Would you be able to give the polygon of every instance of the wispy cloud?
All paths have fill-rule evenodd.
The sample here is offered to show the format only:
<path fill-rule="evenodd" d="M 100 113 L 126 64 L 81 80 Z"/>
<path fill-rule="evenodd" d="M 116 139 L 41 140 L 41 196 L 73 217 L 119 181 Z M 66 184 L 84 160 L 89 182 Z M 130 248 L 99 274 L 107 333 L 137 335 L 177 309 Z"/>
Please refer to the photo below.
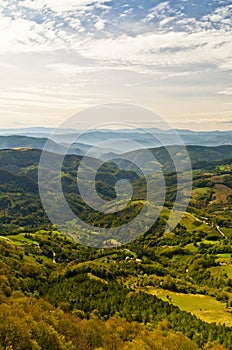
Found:
<path fill-rule="evenodd" d="M 77 101 L 81 106 L 95 92 L 97 102 L 109 96 L 113 99 L 126 98 L 137 102 L 139 96 L 143 96 L 143 101 L 152 104 L 154 91 L 158 97 L 162 94 L 162 99 L 156 101 L 160 106 L 165 99 L 165 92 L 170 97 L 171 92 L 177 98 L 175 91 L 188 85 L 192 92 L 196 86 L 211 85 L 206 95 L 210 93 L 224 103 L 226 97 L 231 95 L 231 88 L 220 88 L 228 85 L 229 75 L 225 76 L 224 72 L 232 69 L 231 17 L 232 5 L 226 0 L 197 3 L 192 0 L 175 2 L 165 1 L 148 1 L 135 0 L 124 4 L 115 1 L 95 0 L 14 0 L 0 1 L 0 73 L 3 78 L 0 84 L 1 89 L 5 84 L 7 88 L 32 86 L 44 90 L 38 97 L 23 94 L 18 90 L 13 94 L 7 90 L 8 96 L 1 95 L 0 103 L 4 104 L 13 101 L 21 108 L 22 103 L 54 106 L 56 99 L 48 98 L 40 100 L 41 96 L 46 96 L 48 82 L 54 94 L 59 94 L 57 86 L 68 91 L 71 99 L 76 89 L 82 90 L 83 95 L 76 95 Z M 65 110 L 65 99 L 60 101 L 61 110 Z M 220 85 L 216 81 L 216 74 Z M 215 107 L 213 101 L 211 108 Z M 166 81 L 170 82 L 168 87 Z"/>
<path fill-rule="evenodd" d="M 117 64 L 121 67 L 124 63 L 126 70 L 128 65 L 138 65 L 140 71 L 141 64 L 152 72 L 160 67 L 166 67 L 173 70 L 180 68 L 186 70 L 188 66 L 195 65 L 197 70 L 206 64 L 218 69 L 231 69 L 232 63 L 232 53 L 231 33 L 228 29 L 228 13 L 231 7 L 220 8 L 212 14 L 204 17 L 199 21 L 184 17 L 177 10 L 178 16 L 167 16 L 166 10 L 170 12 L 170 2 L 164 2 L 151 9 L 145 18 L 141 22 L 158 19 L 161 26 L 174 21 L 180 24 L 179 18 L 191 28 L 191 32 L 180 30 L 175 31 L 172 27 L 165 31 L 160 31 L 158 27 L 152 31 L 148 24 L 147 28 L 148 32 L 131 36 L 130 33 L 125 32 L 121 34 L 113 33 L 103 34 L 99 37 L 93 30 L 102 32 L 105 28 L 107 20 L 96 14 L 92 8 L 106 3 L 102 1 L 71 1 L 67 4 L 63 1 L 33 1 L 25 0 L 18 3 L 17 9 L 8 13 L 5 9 L 1 14 L 0 41 L 2 53 L 13 52 L 53 52 L 57 50 L 67 50 L 76 51 L 84 57 L 94 60 L 98 63 L 105 62 Z M 219 29 L 210 28 L 206 30 L 201 27 L 201 23 L 206 21 L 210 23 L 217 18 L 222 25 Z M 93 31 L 89 27 L 88 16 L 79 15 L 78 9 L 85 12 L 86 5 L 91 5 L 86 11 L 90 15 Z M 34 9 L 35 13 L 24 16 L 28 9 Z M 104 17 L 105 9 L 101 9 Z M 61 13 L 60 19 L 57 13 Z"/>
<path fill-rule="evenodd" d="M 225 90 L 218 91 L 219 96 L 220 95 L 224 95 L 228 96 L 232 95 L 232 87 L 228 87 L 228 88 L 223 89 Z"/>

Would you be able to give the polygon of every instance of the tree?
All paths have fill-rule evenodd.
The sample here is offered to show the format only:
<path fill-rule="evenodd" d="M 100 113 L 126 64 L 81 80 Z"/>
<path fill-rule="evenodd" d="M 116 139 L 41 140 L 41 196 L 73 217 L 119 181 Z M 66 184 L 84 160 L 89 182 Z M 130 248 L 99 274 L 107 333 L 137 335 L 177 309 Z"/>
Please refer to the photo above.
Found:
<path fill-rule="evenodd" d="M 4 212 L 4 216 L 6 215 L 6 211 L 11 203 L 10 199 L 6 197 L 2 197 L 1 199 L 0 197 L 0 211 L 3 211 Z"/>

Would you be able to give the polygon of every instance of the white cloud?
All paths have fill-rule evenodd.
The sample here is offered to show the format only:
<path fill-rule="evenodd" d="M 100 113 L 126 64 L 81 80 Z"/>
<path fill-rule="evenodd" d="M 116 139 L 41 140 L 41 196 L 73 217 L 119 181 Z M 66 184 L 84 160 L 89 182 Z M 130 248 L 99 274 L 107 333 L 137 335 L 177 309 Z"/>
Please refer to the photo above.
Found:
<path fill-rule="evenodd" d="M 164 1 L 166 2 L 163 2 L 150 9 L 149 13 L 146 18 L 145 21 L 150 21 L 154 19 L 155 18 L 163 18 L 165 15 L 167 10 L 171 10 L 170 9 L 169 1 Z"/>
<path fill-rule="evenodd" d="M 92 5 L 90 4 L 99 5 L 106 3 L 108 1 L 102 0 L 70 0 L 66 1 L 62 0 L 21 0 L 20 2 L 19 0 L 19 5 L 38 10 L 44 7 L 45 7 L 53 11 L 58 13 L 75 11 L 85 7 L 87 5 Z"/>
<path fill-rule="evenodd" d="M 201 21 L 191 18 L 183 17 L 183 13 L 172 8 L 168 1 L 161 3 L 149 10 L 144 23 L 136 26 L 143 32 L 132 36 L 128 33 L 133 26 L 129 19 L 128 25 L 124 24 L 124 34 L 116 34 L 104 33 L 106 20 L 99 15 L 95 15 L 93 6 L 101 7 L 103 17 L 107 7 L 104 0 L 70 0 L 66 2 L 62 0 L 20 0 L 18 4 L 18 10 L 13 9 L 12 16 L 1 13 L 0 36 L 0 52 L 53 52 L 57 50 L 69 50 L 91 60 L 95 61 L 95 65 L 101 65 L 106 63 L 111 66 L 119 66 L 121 70 L 124 64 L 126 70 L 132 65 L 134 72 L 136 64 L 138 73 L 141 73 L 141 67 L 152 74 L 165 67 L 175 74 L 177 70 L 188 72 L 193 71 L 204 70 L 206 65 L 211 68 L 228 70 L 232 68 L 232 56 L 231 33 L 225 26 L 223 20 L 227 21 L 229 12 L 231 9 L 230 5 L 216 10 L 210 15 L 204 16 Z M 163 31 L 152 29 L 149 23 L 146 31 L 146 21 L 154 19 L 156 17 L 160 20 L 159 25 L 163 27 L 174 21 L 192 31 L 190 32 L 171 29 Z M 206 23 L 211 23 L 214 19 L 224 24 L 220 29 L 207 29 Z M 48 9 L 61 13 L 69 13 L 59 19 L 48 13 Z M 86 7 L 91 17 L 90 24 L 85 23 L 87 16 L 81 11 Z M 33 14 L 39 18 L 43 18 L 42 22 L 34 20 L 28 9 L 39 10 Z M 90 25 L 102 33 L 100 37 L 89 30 Z M 28 12 L 28 17 L 24 18 L 20 13 Z M 175 13 L 176 17 L 166 15 L 170 12 Z M 125 11 L 130 14 L 134 10 L 130 8 Z"/>
<path fill-rule="evenodd" d="M 80 46 L 80 51 L 84 56 L 101 61 L 118 63 L 143 65 L 147 68 L 150 66 L 151 70 L 161 67 L 172 68 L 181 68 L 182 70 L 191 65 L 195 65 L 198 71 L 200 66 L 209 65 L 213 65 L 220 69 L 226 67 L 232 67 L 231 51 L 232 53 L 231 35 L 229 32 L 212 30 L 210 31 L 204 31 L 190 34 L 183 32 L 155 33 L 151 33 L 134 37 L 123 35 L 117 38 L 105 38 L 87 42 Z"/>
<path fill-rule="evenodd" d="M 231 28 L 231 23 L 232 9 L 232 5 L 228 5 L 226 6 L 220 7 L 215 10 L 214 12 L 204 16 L 202 18 L 203 21 L 206 21 L 212 25 L 210 26 L 215 26 L 216 23 L 220 29 L 220 27 L 225 28 Z"/>
<path fill-rule="evenodd" d="M 45 109 L 45 105 L 55 106 L 56 100 L 51 97 L 44 100 L 42 96 L 47 95 L 46 85 L 47 81 L 52 85 L 51 90 L 60 96 L 57 85 L 61 84 L 61 91 L 70 91 L 70 96 L 74 96 L 73 91 L 78 88 L 86 97 L 75 96 L 80 104 L 84 104 L 91 93 L 113 98 L 133 98 L 136 102 L 140 96 L 147 94 L 144 98 L 147 102 L 152 101 L 155 87 L 160 85 L 159 93 L 175 96 L 180 82 L 190 89 L 194 100 L 198 86 L 207 86 L 207 96 L 211 94 L 215 100 L 219 100 L 222 106 L 231 94 L 231 88 L 220 88 L 229 85 L 229 75 L 224 72 L 232 68 L 231 17 L 232 6 L 225 6 L 219 1 L 216 8 L 215 2 L 204 9 L 202 17 L 195 15 L 191 12 L 191 1 L 182 2 L 160 1 L 147 1 L 145 6 L 138 0 L 121 6 L 118 2 L 99 0 L 0 0 L 0 57 L 1 91 L 5 86 L 24 86 L 24 81 L 29 86 L 39 86 L 41 81 L 43 93 L 31 96 L 22 93 L 1 95 L 0 105 L 6 104 L 10 109 L 10 100 L 21 108 L 28 100 L 28 107 L 37 104 Z M 62 98 L 60 111 L 64 106 Z M 166 98 L 160 102 L 161 106 Z M 211 107 L 212 111 L 216 103 Z M 18 70 L 14 67 L 18 65 Z"/>
<path fill-rule="evenodd" d="M 68 77 L 73 76 L 77 77 L 77 76 L 82 74 L 86 75 L 96 73 L 104 73 L 117 71 L 120 72 L 132 72 L 138 74 L 147 75 L 151 75 L 157 79 L 162 79 L 173 76 L 185 75 L 187 74 L 182 72 L 178 73 L 166 73 L 157 71 L 151 72 L 151 70 L 145 67 L 137 65 L 111 65 L 105 66 L 101 65 L 91 66 L 86 66 L 62 63 L 57 63 L 55 64 L 51 64 L 47 66 L 47 68 L 55 71 L 58 73 Z M 87 81 L 85 80 L 85 81 L 87 85 Z"/>
<path fill-rule="evenodd" d="M 103 30 L 105 26 L 105 22 L 102 20 L 98 20 L 95 24 L 95 28 L 98 30 Z"/>
<path fill-rule="evenodd" d="M 219 95 L 224 95 L 228 96 L 232 95 L 232 86 L 231 88 L 229 87 L 223 90 L 219 91 L 218 92 Z"/>
<path fill-rule="evenodd" d="M 11 70 L 15 68 L 16 68 L 18 67 L 13 64 L 7 63 L 5 62 L 1 62 L 0 60 L 0 68 Z"/>
<path fill-rule="evenodd" d="M 196 116 L 200 117 L 198 116 L 205 117 L 203 116 L 208 117 L 215 117 L 220 116 L 225 117 L 232 116 L 232 110 L 224 110 L 226 111 L 208 112 L 191 113 L 184 114 L 186 115 L 184 116 Z"/>

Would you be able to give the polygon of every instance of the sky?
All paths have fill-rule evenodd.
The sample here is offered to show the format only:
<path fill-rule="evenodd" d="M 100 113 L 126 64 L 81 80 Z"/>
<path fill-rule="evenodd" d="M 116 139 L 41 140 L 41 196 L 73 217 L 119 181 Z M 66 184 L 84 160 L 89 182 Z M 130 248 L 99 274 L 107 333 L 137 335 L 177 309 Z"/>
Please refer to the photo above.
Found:
<path fill-rule="evenodd" d="M 232 2 L 227 0 L 172 0 L 168 1 L 152 0 L 111 1 L 97 0 L 0 0 L 0 128 L 39 126 L 56 127 L 71 115 L 89 107 L 107 103 L 130 103 L 145 107 L 163 116 L 172 126 L 182 129 L 205 130 L 232 130 L 232 43 L 231 36 Z M 126 121 L 126 115 L 119 115 L 117 121 Z M 146 117 L 141 115 L 140 122 Z"/>

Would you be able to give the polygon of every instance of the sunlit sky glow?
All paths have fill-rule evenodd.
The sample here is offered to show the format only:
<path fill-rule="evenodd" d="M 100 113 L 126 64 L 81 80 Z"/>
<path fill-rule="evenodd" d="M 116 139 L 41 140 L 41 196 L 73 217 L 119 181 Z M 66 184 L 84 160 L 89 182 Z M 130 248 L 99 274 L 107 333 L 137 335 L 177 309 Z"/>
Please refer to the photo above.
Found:
<path fill-rule="evenodd" d="M 230 1 L 222 0 L 182 0 L 174 1 L 146 0 L 116 1 L 93 0 L 0 0 L 0 115 L 1 127 L 49 126 L 56 127 L 68 116 L 85 108 L 104 103 L 124 102 L 135 103 L 148 108 L 162 115 L 175 127 L 199 130 L 232 129 L 232 87 L 231 82 L 232 56 L 231 23 L 232 6 Z M 123 121 L 127 116 L 119 116 L 119 121 Z"/>

